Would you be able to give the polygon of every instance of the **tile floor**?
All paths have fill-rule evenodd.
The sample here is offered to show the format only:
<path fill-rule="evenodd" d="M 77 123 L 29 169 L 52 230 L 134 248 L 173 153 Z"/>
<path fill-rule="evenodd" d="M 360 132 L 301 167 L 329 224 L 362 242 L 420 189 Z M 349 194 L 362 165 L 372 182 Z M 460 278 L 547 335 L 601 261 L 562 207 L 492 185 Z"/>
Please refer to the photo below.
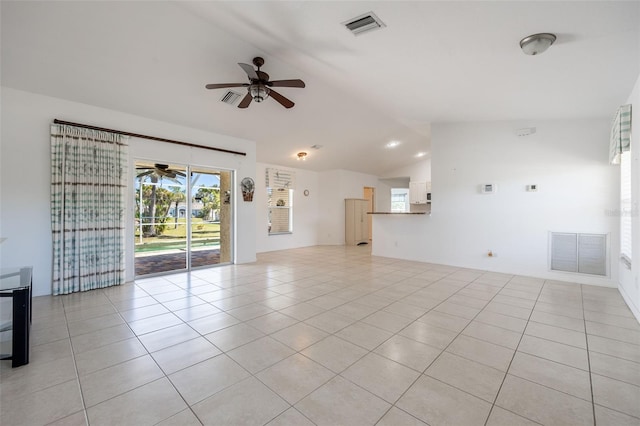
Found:
<path fill-rule="evenodd" d="M 34 298 L 31 364 L 13 370 L 6 360 L 0 364 L 1 425 L 190 425 L 209 424 L 232 425 L 535 425 L 640 425 L 640 327 L 616 290 L 370 256 L 368 247 L 314 247 L 258 255 L 258 263 L 223 267 L 142 280 L 124 286 L 58 297 Z"/>

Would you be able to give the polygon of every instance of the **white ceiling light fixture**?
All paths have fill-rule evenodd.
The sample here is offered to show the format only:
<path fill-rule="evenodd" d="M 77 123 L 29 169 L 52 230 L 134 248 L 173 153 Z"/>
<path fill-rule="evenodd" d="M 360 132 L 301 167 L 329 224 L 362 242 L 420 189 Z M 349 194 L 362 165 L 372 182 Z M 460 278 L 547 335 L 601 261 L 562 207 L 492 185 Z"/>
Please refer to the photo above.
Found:
<path fill-rule="evenodd" d="M 301 152 L 297 153 L 297 160 L 307 161 L 306 160 L 306 158 L 308 154 L 305 152 Z"/>
<path fill-rule="evenodd" d="M 520 41 L 520 46 L 523 52 L 528 55 L 537 55 L 542 53 L 548 49 L 556 40 L 556 35 L 549 33 L 539 33 L 528 36 L 524 38 Z"/>
<path fill-rule="evenodd" d="M 390 141 L 384 146 L 387 148 L 391 149 L 396 147 L 400 145 L 402 143 L 398 141 Z"/>
<path fill-rule="evenodd" d="M 427 152 L 418 152 L 415 156 L 416 158 L 420 158 L 426 156 L 427 154 Z"/>

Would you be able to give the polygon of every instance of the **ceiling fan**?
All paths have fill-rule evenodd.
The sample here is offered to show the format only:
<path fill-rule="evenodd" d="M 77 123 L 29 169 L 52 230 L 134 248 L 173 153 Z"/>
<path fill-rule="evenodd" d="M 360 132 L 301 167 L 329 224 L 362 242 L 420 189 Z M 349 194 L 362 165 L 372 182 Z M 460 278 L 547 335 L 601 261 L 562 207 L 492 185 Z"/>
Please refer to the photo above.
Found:
<path fill-rule="evenodd" d="M 146 166 L 136 167 L 137 172 L 138 170 L 137 176 L 138 178 L 154 174 L 158 177 L 165 177 L 170 179 L 174 179 L 178 176 L 186 177 L 185 173 L 175 170 L 170 169 L 169 165 L 156 163 L 152 166 Z"/>
<path fill-rule="evenodd" d="M 299 79 L 269 81 L 269 74 L 259 70 L 264 64 L 264 59 L 260 57 L 254 57 L 253 64 L 257 67 L 257 71 L 250 64 L 237 63 L 246 73 L 249 79 L 249 83 L 206 84 L 206 88 L 211 89 L 241 87 L 247 87 L 248 92 L 239 104 L 237 108 L 247 108 L 252 100 L 259 103 L 266 99 L 270 96 L 286 108 L 291 108 L 296 104 L 273 89 L 273 87 L 281 87 L 304 88 L 306 83 Z"/>

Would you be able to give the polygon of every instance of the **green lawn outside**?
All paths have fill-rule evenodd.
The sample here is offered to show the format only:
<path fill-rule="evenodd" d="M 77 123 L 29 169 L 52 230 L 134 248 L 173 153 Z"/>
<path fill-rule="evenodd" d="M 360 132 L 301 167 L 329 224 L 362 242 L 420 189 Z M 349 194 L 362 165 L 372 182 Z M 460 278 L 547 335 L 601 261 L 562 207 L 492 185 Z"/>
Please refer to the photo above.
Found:
<path fill-rule="evenodd" d="M 173 218 L 167 218 L 166 225 L 164 230 L 161 235 L 154 237 L 144 237 L 140 243 L 140 228 L 136 225 L 135 234 L 135 253 L 146 252 L 173 250 L 186 248 L 186 231 L 187 233 L 186 219 L 180 217 L 177 222 L 177 226 Z M 202 218 L 192 218 L 192 248 L 196 248 L 211 245 L 219 245 L 220 233 L 220 223 L 205 222 Z"/>

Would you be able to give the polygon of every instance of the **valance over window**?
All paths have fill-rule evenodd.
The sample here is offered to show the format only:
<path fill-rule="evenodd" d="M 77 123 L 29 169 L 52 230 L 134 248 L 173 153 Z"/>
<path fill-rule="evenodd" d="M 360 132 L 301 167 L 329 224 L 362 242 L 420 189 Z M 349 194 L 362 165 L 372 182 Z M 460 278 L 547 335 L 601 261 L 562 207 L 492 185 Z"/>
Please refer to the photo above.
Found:
<path fill-rule="evenodd" d="M 274 189 L 295 189 L 295 172 L 291 171 L 283 170 L 272 168 L 266 168 L 266 187 Z"/>
<path fill-rule="evenodd" d="M 632 109 L 631 104 L 620 106 L 615 116 L 611 130 L 610 139 L 610 164 L 620 164 L 620 157 L 622 153 L 630 150 L 631 117 L 631 113 Z"/>

